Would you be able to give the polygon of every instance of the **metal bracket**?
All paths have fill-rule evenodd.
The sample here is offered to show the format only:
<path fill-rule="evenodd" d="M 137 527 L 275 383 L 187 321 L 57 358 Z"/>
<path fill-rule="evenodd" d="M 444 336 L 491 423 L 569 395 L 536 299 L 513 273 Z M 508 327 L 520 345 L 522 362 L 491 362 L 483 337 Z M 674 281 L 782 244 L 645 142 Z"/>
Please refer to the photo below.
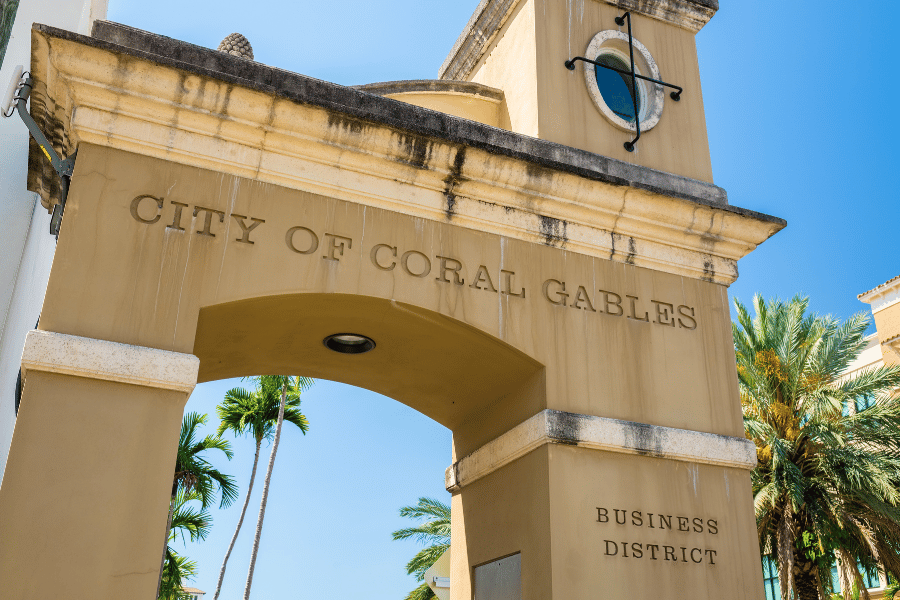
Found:
<path fill-rule="evenodd" d="M 61 179 L 60 186 L 60 201 L 54 208 L 51 219 L 50 230 L 51 234 L 58 236 L 64 211 L 69 188 L 70 180 L 74 170 L 77 151 L 63 160 L 56 152 L 27 110 L 27 102 L 33 86 L 33 80 L 27 71 L 21 73 L 9 106 L 4 108 L 3 117 L 11 117 L 14 109 L 19 115 L 37 144 Z"/>
<path fill-rule="evenodd" d="M 577 56 L 564 62 L 565 66 L 568 70 L 575 70 L 575 61 L 581 61 L 631 77 L 632 83 L 632 95 L 635 118 L 636 136 L 634 140 L 624 143 L 625 149 L 629 152 L 634 152 L 636 142 L 641 138 L 640 119 L 637 103 L 636 78 L 675 89 L 669 96 L 675 101 L 679 101 L 683 91 L 682 87 L 641 75 L 636 72 L 634 58 L 634 48 L 630 12 L 626 12 L 615 19 L 616 24 L 620 26 L 625 25 L 627 19 L 630 60 L 630 71 L 620 69 L 594 61 L 584 57 Z"/>

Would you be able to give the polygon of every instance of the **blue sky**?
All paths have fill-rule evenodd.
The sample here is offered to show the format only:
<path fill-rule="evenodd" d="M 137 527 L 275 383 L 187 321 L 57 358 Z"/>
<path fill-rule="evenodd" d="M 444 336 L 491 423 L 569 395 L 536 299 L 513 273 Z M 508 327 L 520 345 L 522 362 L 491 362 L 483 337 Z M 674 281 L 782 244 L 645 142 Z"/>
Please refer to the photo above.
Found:
<path fill-rule="evenodd" d="M 897 52 L 891 44 L 900 15 L 900 4 L 887 0 L 859 6 L 836 0 L 780 3 L 775 7 L 748 0 L 723 0 L 720 12 L 697 37 L 715 181 L 727 190 L 733 204 L 786 218 L 789 226 L 740 263 L 741 277 L 729 291 L 747 303 L 757 291 L 767 297 L 809 294 L 814 311 L 845 317 L 867 308 L 855 296 L 900 273 L 895 232 L 900 221 L 895 142 L 900 136 L 896 114 L 898 83 L 887 79 L 896 75 Z M 312 425 L 307 437 L 288 428 L 276 465 L 252 597 L 270 599 L 310 597 L 325 600 L 359 596 L 400 600 L 415 584 L 402 568 L 418 546 L 389 540 L 391 531 L 404 525 L 396 510 L 423 495 L 449 499 L 443 488 L 443 470 L 450 462 L 450 434 L 446 429 L 391 399 L 340 384 L 323 381 L 305 395 L 303 408 Z M 342 84 L 434 77 L 478 0 L 372 0 L 217 2 L 110 0 L 109 19 L 211 48 L 233 30 L 249 37 L 259 62 Z M 214 511 L 215 523 L 209 540 L 186 551 L 199 562 L 200 575 L 194 585 L 211 593 L 240 508 Z M 258 504 L 259 484 L 226 578 L 223 598 L 241 597 Z M 198 385 L 187 407 L 214 416 L 214 406 L 237 380 Z M 246 488 L 253 453 L 250 440 L 236 440 L 234 461 L 216 461 Z"/>

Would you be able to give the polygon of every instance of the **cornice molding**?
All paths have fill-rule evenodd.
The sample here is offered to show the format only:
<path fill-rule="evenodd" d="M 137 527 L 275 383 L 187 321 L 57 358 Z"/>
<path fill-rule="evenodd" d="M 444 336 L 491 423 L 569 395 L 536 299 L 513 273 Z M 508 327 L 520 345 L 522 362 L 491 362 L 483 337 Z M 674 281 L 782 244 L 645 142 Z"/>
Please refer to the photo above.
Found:
<path fill-rule="evenodd" d="M 880 285 L 873 289 L 858 295 L 858 299 L 863 302 L 871 305 L 871 310 L 873 314 L 890 307 L 900 302 L 900 276 L 897 276 Z"/>
<path fill-rule="evenodd" d="M 633 11 L 659 20 L 673 24 L 696 33 L 700 31 L 716 13 L 719 7 L 718 0 L 602 0 L 607 3 L 618 7 L 623 10 Z"/>
<path fill-rule="evenodd" d="M 546 409 L 448 467 L 445 473 L 445 485 L 448 491 L 454 492 L 546 444 L 558 444 L 617 453 L 636 455 L 749 470 L 755 468 L 757 461 L 755 446 L 749 439 L 651 425 L 600 417 L 576 414 Z"/>
<path fill-rule="evenodd" d="M 196 356 L 174 352 L 40 330 L 33 330 L 27 333 L 21 364 L 25 383 L 29 371 L 42 371 L 183 392 L 190 394 L 196 385 L 200 361 Z"/>
<path fill-rule="evenodd" d="M 737 278 L 737 261 L 786 225 L 783 220 L 728 205 L 723 190 L 711 185 L 524 136 L 388 99 L 292 74 L 171 40 L 170 55 L 181 53 L 202 64 L 216 63 L 253 80 L 43 26 L 34 26 L 32 68 L 36 80 L 31 111 L 67 155 L 80 143 L 89 143 L 158 158 L 522 240 L 726 285 Z M 41 168 L 29 172 L 29 186 L 51 203 Z M 158 36 L 128 30 L 127 34 L 156 43 Z M 279 77 L 277 90 L 265 77 Z"/>

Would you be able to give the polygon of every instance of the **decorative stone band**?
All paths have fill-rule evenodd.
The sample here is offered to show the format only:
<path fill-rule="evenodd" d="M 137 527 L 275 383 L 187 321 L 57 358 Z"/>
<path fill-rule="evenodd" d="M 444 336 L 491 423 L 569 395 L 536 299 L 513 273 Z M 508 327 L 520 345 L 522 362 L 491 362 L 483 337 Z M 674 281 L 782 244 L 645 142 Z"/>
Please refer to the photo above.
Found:
<path fill-rule="evenodd" d="M 45 331 L 33 330 L 28 333 L 22 358 L 23 381 L 29 371 L 35 370 L 77 376 L 191 393 L 197 382 L 199 367 L 199 359 L 193 355 Z"/>
<path fill-rule="evenodd" d="M 592 416 L 564 412 L 547 409 L 527 420 L 454 464 L 445 471 L 445 483 L 448 491 L 456 491 L 496 470 L 545 444 L 561 444 L 611 452 L 642 455 L 673 460 L 746 469 L 753 469 L 757 463 L 754 443 L 747 439 Z"/>

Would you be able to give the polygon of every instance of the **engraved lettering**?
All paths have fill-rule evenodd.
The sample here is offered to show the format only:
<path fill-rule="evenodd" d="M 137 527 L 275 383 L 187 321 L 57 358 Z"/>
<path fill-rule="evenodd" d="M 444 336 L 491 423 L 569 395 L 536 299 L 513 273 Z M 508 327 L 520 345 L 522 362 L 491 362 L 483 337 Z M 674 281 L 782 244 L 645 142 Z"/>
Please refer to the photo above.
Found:
<path fill-rule="evenodd" d="M 641 511 L 632 511 L 632 524 L 636 526 L 643 526 L 643 519 Z"/>
<path fill-rule="evenodd" d="M 617 525 L 618 524 L 623 525 L 626 523 L 627 511 L 623 510 L 614 509 L 615 517 Z M 619 515 L 620 511 L 622 513 L 622 517 L 620 521 Z"/>
<path fill-rule="evenodd" d="M 543 283 L 542 290 L 544 296 L 551 304 L 565 306 L 568 296 L 565 292 L 565 283 L 554 279 L 548 279 Z M 559 289 L 557 289 L 551 292 L 550 289 L 551 285 Z M 555 299 L 550 297 L 552 293 Z"/>
<path fill-rule="evenodd" d="M 646 544 L 645 547 L 650 549 L 651 555 L 651 559 L 654 560 L 658 560 L 656 557 L 656 552 L 659 548 L 659 545 L 653 544 Z"/>
<path fill-rule="evenodd" d="M 395 260 L 397 256 L 397 247 L 386 244 L 378 244 L 372 248 L 370 255 L 371 260 L 375 267 L 383 271 L 392 271 L 396 266 L 396 260 L 391 261 L 390 265 L 383 265 L 378 262 L 378 252 L 382 249 L 389 249 Z"/>
<path fill-rule="evenodd" d="M 613 292 L 602 290 L 597 290 L 605 296 L 605 307 L 604 312 L 614 316 L 622 316 L 624 313 L 623 309 L 621 305 L 622 299 L 619 295 Z M 612 306 L 616 307 L 617 312 L 612 312 L 611 309 Z M 615 297 L 615 301 L 610 301 L 610 297 Z"/>
<path fill-rule="evenodd" d="M 440 262 L 439 271 L 439 275 L 436 279 L 437 281 L 448 282 L 452 282 L 447 277 L 448 271 L 453 273 L 453 282 L 457 285 L 463 285 L 464 281 L 459 274 L 463 266 L 461 262 L 452 258 L 441 256 L 435 256 Z"/>
<path fill-rule="evenodd" d="M 591 312 L 596 312 L 588 294 L 584 286 L 579 286 L 579 287 L 576 293 L 571 307 L 577 309 L 587 310 Z M 586 303 L 586 306 L 581 306 L 582 302 Z"/>
<path fill-rule="evenodd" d="M 653 300 L 650 301 L 656 305 L 656 318 L 655 323 L 675 327 L 675 322 L 673 317 L 674 313 L 674 305 L 669 303 Z"/>
<path fill-rule="evenodd" d="M 690 553 L 691 559 L 694 563 L 701 563 L 703 560 L 703 552 L 702 550 L 698 548 L 693 548 Z M 700 557 L 699 559 L 695 558 L 695 552 L 699 552 L 700 553 Z"/>
<path fill-rule="evenodd" d="M 341 256 L 343 258 L 345 249 L 352 249 L 352 239 L 347 237 L 335 234 L 325 233 L 326 238 L 330 238 L 331 242 L 327 247 L 327 253 L 322 256 L 323 259 L 333 261 L 339 261 Z"/>
<path fill-rule="evenodd" d="M 505 285 L 502 291 L 503 294 L 518 297 L 525 298 L 525 291 L 524 286 L 519 293 L 512 292 L 512 279 L 516 272 L 501 269 L 501 273 L 504 277 L 504 281 Z"/>
<path fill-rule="evenodd" d="M 686 554 L 686 550 L 688 550 L 684 547 L 681 547 L 682 553 L 682 562 L 687 562 Z"/>
<path fill-rule="evenodd" d="M 597 521 L 601 523 L 606 523 L 609 521 L 608 514 L 608 510 L 605 508 L 597 507 L 598 515 Z"/>
<path fill-rule="evenodd" d="M 649 315 L 646 311 L 643 318 L 636 315 L 636 302 L 639 298 L 635 296 L 627 295 L 625 296 L 630 299 L 630 309 L 631 314 L 627 318 L 634 320 L 640 321 L 649 322 Z"/>
<path fill-rule="evenodd" d="M 655 528 L 653 524 L 653 513 L 648 513 L 649 521 L 649 527 L 651 528 Z"/>
<path fill-rule="evenodd" d="M 160 220 L 164 201 L 163 197 L 157 197 L 150 195 L 141 195 L 133 199 L 131 203 L 130 210 L 132 217 L 137 221 L 144 224 L 154 224 Z M 157 208 L 155 216 L 151 219 L 145 219 L 140 216 L 139 212 L 140 204 L 144 199 L 151 199 L 155 201 Z"/>
<path fill-rule="evenodd" d="M 632 543 L 631 548 L 633 557 L 639 559 L 643 557 L 643 552 L 641 543 Z"/>
<path fill-rule="evenodd" d="M 195 206 L 192 213 L 193 217 L 197 217 L 200 212 L 205 212 L 205 215 L 203 225 L 203 229 L 197 231 L 194 233 L 210 237 L 216 237 L 211 231 L 212 219 L 213 215 L 218 215 L 220 223 L 224 223 L 225 212 L 200 206 Z"/>
<path fill-rule="evenodd" d="M 714 550 L 707 549 L 705 552 L 709 558 L 709 562 L 713 565 L 716 564 L 713 559 L 716 555 L 718 553 Z"/>
<path fill-rule="evenodd" d="M 659 529 L 672 529 L 672 519 L 671 515 L 665 516 L 667 515 L 658 515 L 660 522 Z"/>
<path fill-rule="evenodd" d="M 679 326 L 686 329 L 693 330 L 697 328 L 697 323 L 694 317 L 695 313 L 694 308 L 683 305 L 678 306 L 678 312 L 680 316 L 678 319 Z M 685 324 L 685 319 L 689 323 Z M 690 311 L 689 314 L 685 311 Z"/>
<path fill-rule="evenodd" d="M 313 254 L 317 249 L 319 245 L 319 238 L 313 231 L 308 228 L 300 226 L 296 226 L 289 229 L 286 234 L 285 240 L 288 247 L 294 252 L 305 255 Z M 296 231 L 303 231 L 307 233 L 310 239 L 308 248 L 301 250 L 296 247 L 294 243 L 294 239 Z"/>
<path fill-rule="evenodd" d="M 623 557 L 627 558 L 628 556 L 628 543 L 626 542 L 622 542 L 622 545 Z"/>
<path fill-rule="evenodd" d="M 693 521 L 693 531 L 697 533 L 702 533 L 703 531 L 703 520 L 700 518 L 694 518 Z"/>
<path fill-rule="evenodd" d="M 708 531 L 712 534 L 717 534 L 718 530 L 717 521 L 712 519 L 708 519 L 710 520 L 707 520 L 707 527 Z"/>
<path fill-rule="evenodd" d="M 189 206 L 183 203 L 172 201 L 170 199 L 170 204 L 174 206 L 175 210 L 172 224 L 166 227 L 167 229 L 171 229 L 179 231 L 184 231 L 184 227 L 181 227 L 182 213 L 183 208 L 187 208 Z"/>
<path fill-rule="evenodd" d="M 401 258 L 401 266 L 407 273 L 416 277 L 425 277 L 431 272 L 431 261 L 427 256 L 420 252 L 413 250 L 404 252 Z M 418 273 L 411 272 L 409 265 L 409 260 L 412 255 L 420 256 L 424 261 L 424 269 Z"/>
<path fill-rule="evenodd" d="M 605 554 L 608 556 L 616 556 L 618 553 L 618 546 L 617 542 L 612 541 L 608 540 L 604 540 L 606 545 L 606 549 Z M 612 545 L 613 552 L 610 552 L 610 545 Z"/>
<path fill-rule="evenodd" d="M 678 562 L 674 552 L 675 548 L 671 546 L 665 545 L 663 547 L 666 561 L 673 561 Z"/>
<path fill-rule="evenodd" d="M 491 279 L 487 268 L 483 265 L 481 265 L 476 273 L 474 280 L 469 287 L 476 289 L 487 290 L 496 293 L 497 291 Z M 488 287 L 481 287 L 480 283 L 486 283 Z"/>
<path fill-rule="evenodd" d="M 678 524 L 678 531 L 689 532 L 690 530 L 689 526 L 691 521 L 686 517 L 676 516 Z"/>
<path fill-rule="evenodd" d="M 252 231 L 261 224 L 266 222 L 264 220 L 251 217 L 249 218 L 254 222 L 248 227 L 243 221 L 249 217 L 236 214 L 232 213 L 232 217 L 236 220 L 242 231 L 242 237 L 236 239 L 237 242 L 251 244 L 255 244 L 249 238 Z"/>

